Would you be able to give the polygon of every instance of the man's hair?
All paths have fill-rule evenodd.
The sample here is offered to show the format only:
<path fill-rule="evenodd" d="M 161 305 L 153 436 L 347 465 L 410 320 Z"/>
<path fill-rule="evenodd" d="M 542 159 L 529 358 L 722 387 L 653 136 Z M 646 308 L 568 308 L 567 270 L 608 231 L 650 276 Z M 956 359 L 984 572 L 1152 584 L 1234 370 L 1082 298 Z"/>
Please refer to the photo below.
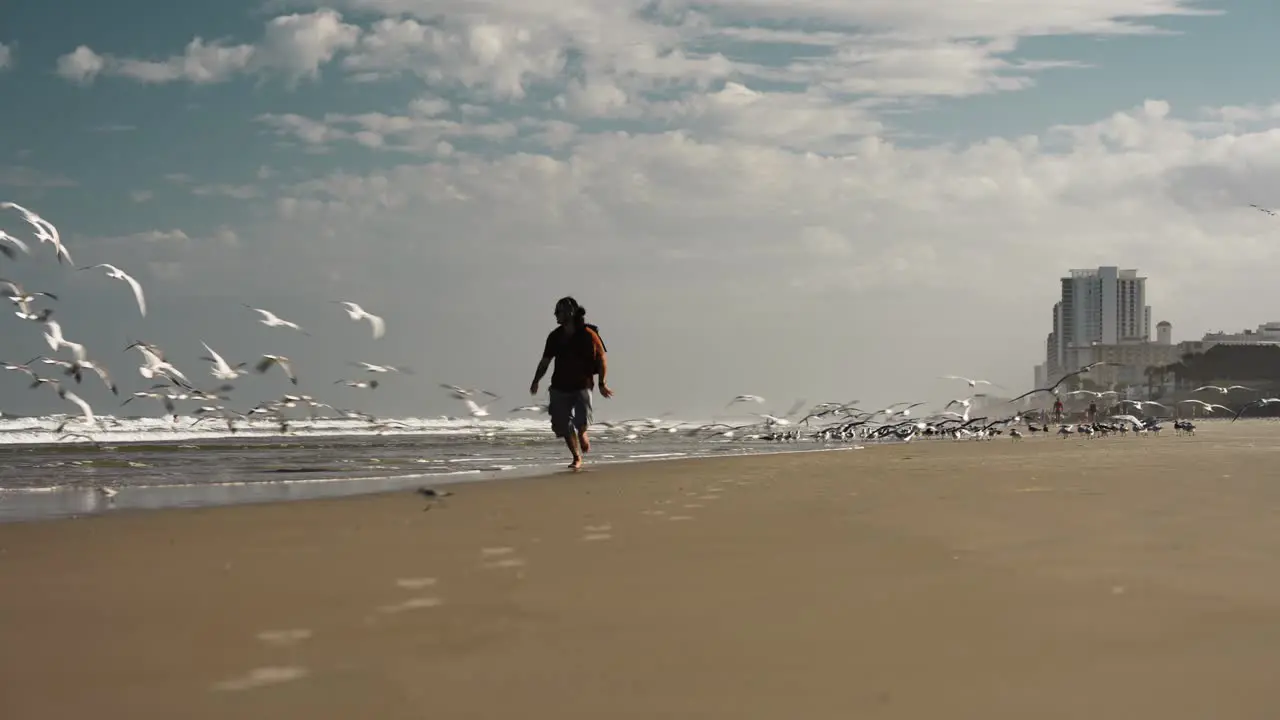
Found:
<path fill-rule="evenodd" d="M 572 310 L 575 325 L 580 328 L 585 325 L 586 309 L 582 306 L 571 296 L 566 296 L 557 301 L 556 309 L 567 308 Z"/>

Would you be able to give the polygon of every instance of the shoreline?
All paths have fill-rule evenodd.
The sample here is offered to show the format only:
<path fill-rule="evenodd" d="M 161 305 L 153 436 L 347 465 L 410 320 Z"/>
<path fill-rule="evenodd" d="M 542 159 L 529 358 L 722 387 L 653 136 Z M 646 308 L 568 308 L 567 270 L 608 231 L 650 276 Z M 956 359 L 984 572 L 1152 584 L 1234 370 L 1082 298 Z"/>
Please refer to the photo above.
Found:
<path fill-rule="evenodd" d="M 1029 717 L 1271 717 L 1280 711 L 1272 670 L 1280 660 L 1280 583 L 1269 570 L 1280 527 L 1271 521 L 1280 493 L 1268 480 L 1278 428 L 1234 429 L 1191 439 L 896 444 L 873 453 L 807 453 L 620 463 L 534 482 L 483 481 L 442 502 L 396 493 L 311 501 L 113 513 L 81 521 L 0 524 L 0 629 L 1 717 L 334 719 L 450 717 L 597 718 L 965 717 L 1018 720 Z"/>
<path fill-rule="evenodd" d="M 564 465 L 550 463 L 509 468 L 462 470 L 446 473 L 412 473 L 332 477 L 310 477 L 308 473 L 295 473 L 304 477 L 280 477 L 269 480 L 128 486 L 119 486 L 110 498 L 96 487 L 0 488 L 0 525 L 67 520 L 136 511 L 151 511 L 334 499 L 403 492 L 422 487 L 444 487 L 541 478 L 569 472 Z M 589 463 L 586 472 L 619 465 L 687 460 L 721 459 L 856 450 L 865 446 L 853 444 L 845 446 L 788 449 L 746 450 L 718 455 L 692 455 L 685 453 L 663 453 L 650 457 L 611 458 Z"/>

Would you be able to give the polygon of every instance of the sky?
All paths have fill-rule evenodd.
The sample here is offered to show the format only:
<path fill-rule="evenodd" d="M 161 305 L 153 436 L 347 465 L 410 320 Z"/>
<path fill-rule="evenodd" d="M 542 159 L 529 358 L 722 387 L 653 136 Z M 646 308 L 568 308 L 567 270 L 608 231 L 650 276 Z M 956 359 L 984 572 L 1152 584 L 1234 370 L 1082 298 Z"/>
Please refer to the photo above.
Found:
<path fill-rule="evenodd" d="M 494 412 L 523 404 L 560 295 L 575 295 L 608 344 L 613 400 L 597 399 L 597 418 L 716 415 L 734 394 L 761 394 L 775 413 L 796 401 L 931 401 L 964 395 L 949 373 L 991 380 L 1017 393 L 1030 388 L 1063 276 L 1070 268 L 1121 265 L 1145 274 L 1153 321 L 1171 321 L 1176 341 L 1277 320 L 1280 220 L 1247 207 L 1280 201 L 1280 102 L 1270 74 L 1280 61 L 1280 4 L 1262 1 L 1120 0 L 937 2 L 903 0 L 225 0 L 213 3 L 0 1 L 0 84 L 5 130 L 0 136 L 0 198 L 25 205 L 57 225 L 75 265 L 60 265 L 15 213 L 0 211 L 0 228 L 33 243 L 33 256 L 0 261 L 0 276 L 60 296 L 53 306 L 65 334 L 115 373 L 123 394 L 147 388 L 129 341 L 151 341 L 192 378 L 210 383 L 201 341 L 236 363 L 274 352 L 295 359 L 303 391 L 336 405 L 403 417 L 462 413 L 438 383 L 490 389 L 502 396 Z M 0 412 L 74 412 L 54 394 L 7 372 L 0 376 Z M 39 324 L 0 317 L 0 359 L 17 363 L 46 351 Z M 411 367 L 373 392 L 333 384 L 359 375 L 352 360 Z M 242 409 L 291 388 L 271 373 L 239 381 L 232 405 Z M 125 283 L 79 266 L 110 261 L 141 281 L 150 305 L 142 318 Z M 385 338 L 346 316 L 334 300 L 353 300 L 387 319 Z M 262 326 L 244 303 L 273 310 L 311 333 Z M 81 394 L 102 412 L 113 411 L 111 398 L 88 378 Z"/>

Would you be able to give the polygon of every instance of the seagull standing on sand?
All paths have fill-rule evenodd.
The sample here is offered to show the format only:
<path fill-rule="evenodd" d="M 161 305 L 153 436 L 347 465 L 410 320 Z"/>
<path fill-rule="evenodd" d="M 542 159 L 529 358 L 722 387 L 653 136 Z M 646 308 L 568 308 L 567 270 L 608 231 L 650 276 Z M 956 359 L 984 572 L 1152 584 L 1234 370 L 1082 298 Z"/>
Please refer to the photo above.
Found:
<path fill-rule="evenodd" d="M 357 321 L 364 319 L 368 319 L 371 325 L 374 340 L 380 338 L 385 334 L 385 322 L 383 318 L 368 312 L 356 303 L 348 301 L 332 301 L 334 302 L 343 305 L 350 319 Z"/>
<path fill-rule="evenodd" d="M 141 314 L 142 316 L 146 316 L 146 303 L 142 287 L 134 278 L 115 266 L 107 263 L 98 264 L 79 268 L 79 271 L 87 270 L 97 268 L 103 268 L 107 269 L 107 276 L 114 279 L 120 279 L 126 281 L 131 287 Z"/>

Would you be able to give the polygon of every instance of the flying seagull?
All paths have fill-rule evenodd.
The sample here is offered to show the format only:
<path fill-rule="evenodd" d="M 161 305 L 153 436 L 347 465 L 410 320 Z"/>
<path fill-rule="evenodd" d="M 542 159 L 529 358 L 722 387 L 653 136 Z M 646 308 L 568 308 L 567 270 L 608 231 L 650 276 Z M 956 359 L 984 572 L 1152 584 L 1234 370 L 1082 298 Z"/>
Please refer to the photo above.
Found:
<path fill-rule="evenodd" d="M 350 319 L 358 321 L 362 319 L 366 319 L 371 323 L 373 338 L 376 339 L 381 338 L 385 333 L 385 322 L 382 317 L 373 314 L 365 310 L 356 303 L 348 301 L 332 301 L 334 302 L 343 305 Z"/>
<path fill-rule="evenodd" d="M 22 214 L 26 222 L 34 228 L 36 237 L 42 242 L 50 242 L 54 247 L 59 263 L 72 263 L 71 256 L 62 244 L 58 230 L 54 225 L 35 213 L 24 207 L 12 202 L 0 202 L 0 209 L 14 209 Z"/>
<path fill-rule="evenodd" d="M 145 298 L 142 287 L 134 278 L 115 266 L 107 263 L 101 263 L 94 265 L 79 268 L 80 271 L 98 268 L 103 268 L 107 269 L 107 276 L 111 278 L 123 280 L 129 284 L 133 292 L 142 317 L 147 315 Z"/>
<path fill-rule="evenodd" d="M 287 327 L 298 331 L 305 335 L 311 335 L 297 324 L 283 319 L 268 310 L 263 309 L 244 304 L 244 307 L 248 308 L 257 312 L 261 315 L 260 322 L 269 327 Z"/>
<path fill-rule="evenodd" d="M 210 355 L 200 358 L 214 364 L 210 370 L 212 376 L 218 379 L 225 380 L 234 380 L 245 372 L 241 370 L 247 363 L 239 363 L 233 367 L 228 364 L 226 360 L 206 343 L 202 341 L 203 346 Z"/>
<path fill-rule="evenodd" d="M 1088 372 L 1095 367 L 1111 365 L 1119 365 L 1120 363 L 1105 361 L 1098 361 L 1089 364 L 1077 370 L 1065 375 L 1052 385 L 1045 388 L 1036 388 L 1010 400 L 1011 403 L 1034 394 L 1042 392 L 1048 392 L 1052 393 L 1068 379 Z"/>

